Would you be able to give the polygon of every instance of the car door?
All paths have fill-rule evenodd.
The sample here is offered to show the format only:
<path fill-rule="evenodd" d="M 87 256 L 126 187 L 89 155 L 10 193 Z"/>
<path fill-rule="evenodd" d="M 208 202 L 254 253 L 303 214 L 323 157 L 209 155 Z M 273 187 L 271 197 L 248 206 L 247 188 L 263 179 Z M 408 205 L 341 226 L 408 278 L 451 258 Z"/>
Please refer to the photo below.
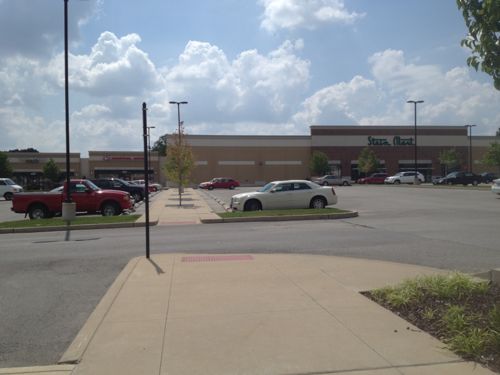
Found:
<path fill-rule="evenodd" d="M 270 191 L 268 196 L 267 203 L 265 209 L 281 209 L 290 208 L 291 203 L 292 199 L 293 189 L 292 183 L 279 183 Z"/>
<path fill-rule="evenodd" d="M 313 190 L 310 186 L 305 183 L 299 182 L 293 184 L 293 192 L 291 196 L 291 200 L 290 202 L 291 208 L 309 208 L 310 202 L 313 194 L 314 194 Z"/>
<path fill-rule="evenodd" d="M 90 211 L 94 208 L 91 207 L 91 198 L 88 196 L 94 192 L 89 192 L 87 186 L 81 183 L 71 182 L 70 187 L 71 197 L 72 201 L 76 203 L 76 212 L 83 212 Z"/>

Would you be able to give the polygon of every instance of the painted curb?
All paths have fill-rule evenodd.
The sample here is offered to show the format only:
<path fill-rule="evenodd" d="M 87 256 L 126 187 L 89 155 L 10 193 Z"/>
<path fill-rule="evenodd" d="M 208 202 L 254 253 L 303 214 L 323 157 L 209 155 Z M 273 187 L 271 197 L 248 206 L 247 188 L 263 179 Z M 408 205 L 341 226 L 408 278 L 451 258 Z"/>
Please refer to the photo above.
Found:
<path fill-rule="evenodd" d="M 73 341 L 58 362 L 58 364 L 78 364 L 80 361 L 95 333 L 100 326 L 120 291 L 141 258 L 142 257 L 137 257 L 130 260 L 115 280 L 89 317 Z"/>
<path fill-rule="evenodd" d="M 133 222 L 131 223 L 120 223 L 98 224 L 88 224 L 74 225 L 70 226 L 70 230 L 79 230 L 102 229 L 125 228 L 142 227 L 146 226 L 145 222 Z M 27 233 L 45 232 L 58 231 L 64 231 L 69 228 L 66 226 L 55 226 L 51 227 L 44 227 L 12 228 L 4 228 L 0 229 L 0 234 Z M 154 226 L 158 224 L 158 220 L 153 220 L 155 221 L 150 221 L 150 225 Z"/>
<path fill-rule="evenodd" d="M 351 218 L 359 216 L 357 210 L 352 212 L 333 214 L 303 215 L 277 216 L 248 217 L 232 218 L 208 219 L 201 219 L 200 221 L 205 224 L 226 223 L 254 222 L 262 222 L 285 221 L 314 220 L 327 220 L 342 219 Z"/>

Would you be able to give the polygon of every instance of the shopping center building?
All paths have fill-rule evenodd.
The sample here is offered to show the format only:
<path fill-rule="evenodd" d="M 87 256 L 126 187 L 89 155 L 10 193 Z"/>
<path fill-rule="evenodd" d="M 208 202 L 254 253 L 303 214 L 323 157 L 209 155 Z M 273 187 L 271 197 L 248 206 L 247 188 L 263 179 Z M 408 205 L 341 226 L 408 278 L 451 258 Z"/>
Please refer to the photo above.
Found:
<path fill-rule="evenodd" d="M 360 175 L 358 160 L 360 152 L 367 147 L 373 150 L 379 160 L 379 170 L 392 174 L 399 171 L 414 170 L 416 148 L 417 152 L 417 167 L 429 182 L 432 176 L 443 175 L 444 168 L 439 159 L 440 152 L 454 148 L 460 156 L 460 169 L 465 170 L 469 168 L 469 152 L 472 152 L 472 170 L 476 173 L 497 171 L 482 164 L 481 160 L 491 143 L 500 141 L 498 136 L 474 136 L 470 140 L 465 126 L 418 126 L 416 139 L 414 126 L 315 126 L 310 126 L 310 135 L 288 136 L 185 135 L 185 139 L 192 149 L 195 159 L 195 168 L 192 175 L 192 183 L 197 184 L 215 177 L 233 177 L 245 185 L 260 185 L 271 180 L 311 178 L 310 166 L 311 155 L 317 150 L 327 154 L 332 173 L 357 179 Z M 119 177 L 129 180 L 144 178 L 144 156 L 142 151 L 88 151 L 88 158 L 83 158 L 77 153 L 71 153 L 71 175 L 79 177 Z M 65 153 L 37 153 L 9 152 L 8 157 L 14 171 L 14 179 L 24 186 L 36 185 L 42 178 L 43 165 L 52 158 L 61 170 L 65 171 Z M 165 163 L 165 158 L 152 151 L 148 168 L 151 179 L 164 185 L 168 182 L 162 167 Z M 170 144 L 176 135 L 172 135 L 168 137 Z"/>

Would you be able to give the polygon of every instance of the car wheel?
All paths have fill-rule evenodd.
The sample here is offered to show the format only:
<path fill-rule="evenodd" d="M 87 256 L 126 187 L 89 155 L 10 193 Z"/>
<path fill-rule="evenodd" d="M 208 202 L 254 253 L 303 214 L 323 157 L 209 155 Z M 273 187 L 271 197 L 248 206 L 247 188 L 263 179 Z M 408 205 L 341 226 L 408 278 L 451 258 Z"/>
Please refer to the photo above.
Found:
<path fill-rule="evenodd" d="M 30 219 L 34 220 L 47 218 L 48 216 L 48 211 L 46 207 L 40 204 L 38 204 L 31 207 L 30 208 L 28 214 L 30 218 Z"/>
<path fill-rule="evenodd" d="M 473 186 L 477 186 L 478 185 L 478 181 L 474 180 L 472 183 Z"/>
<path fill-rule="evenodd" d="M 348 181 L 343 181 L 342 185 L 344 186 L 348 186 L 349 185 Z"/>
<path fill-rule="evenodd" d="M 212 190 L 215 188 L 213 186 L 209 186 L 208 189 L 208 190 Z"/>
<path fill-rule="evenodd" d="M 396 180 L 395 179 L 394 184 L 398 184 L 399 185 L 401 183 L 400 180 Z"/>
<path fill-rule="evenodd" d="M 322 197 L 316 197 L 312 199 L 310 204 L 310 208 L 317 209 L 321 209 L 325 208 L 326 204 L 326 202 L 324 198 Z"/>
<path fill-rule="evenodd" d="M 328 186 L 330 184 L 326 181 L 325 181 L 321 184 L 324 186 Z"/>
<path fill-rule="evenodd" d="M 142 200 L 143 198 L 142 194 L 138 193 L 134 193 L 133 197 L 136 203 L 137 202 L 138 202 Z"/>
<path fill-rule="evenodd" d="M 6 192 L 4 195 L 5 200 L 12 200 L 13 198 L 13 193 L 9 192 Z"/>
<path fill-rule="evenodd" d="M 262 207 L 260 202 L 254 199 L 245 203 L 244 210 L 245 211 L 257 211 L 262 210 Z"/>
<path fill-rule="evenodd" d="M 235 186 L 234 185 L 230 185 L 229 188 L 230 190 L 234 190 L 235 188 Z"/>
<path fill-rule="evenodd" d="M 102 216 L 115 216 L 119 214 L 120 212 L 120 210 L 117 204 L 113 202 L 109 202 L 107 203 L 106 203 L 102 206 L 101 211 Z"/>
<path fill-rule="evenodd" d="M 447 181 L 446 184 L 448 185 L 452 185 L 452 181 Z"/>

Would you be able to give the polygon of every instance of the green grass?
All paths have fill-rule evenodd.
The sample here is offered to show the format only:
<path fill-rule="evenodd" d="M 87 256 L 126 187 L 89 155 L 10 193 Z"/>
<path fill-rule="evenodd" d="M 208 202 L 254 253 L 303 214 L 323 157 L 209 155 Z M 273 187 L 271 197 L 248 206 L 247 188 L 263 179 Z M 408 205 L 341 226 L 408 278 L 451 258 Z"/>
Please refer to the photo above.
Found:
<path fill-rule="evenodd" d="M 30 228 L 60 226 L 65 226 L 66 222 L 60 218 L 53 218 L 49 219 L 30 220 L 28 219 L 22 220 L 4 222 L 0 223 L 0 229 Z M 107 217 L 99 216 L 80 216 L 71 222 L 71 226 L 89 224 L 98 224 L 121 223 L 135 222 L 141 215 L 121 215 L 119 216 L 111 216 Z"/>
<path fill-rule="evenodd" d="M 238 211 L 232 212 L 218 213 L 219 216 L 223 218 L 238 218 L 243 217 L 284 216 L 312 215 L 316 215 L 320 214 L 327 215 L 350 212 L 346 210 L 342 210 L 334 208 L 326 208 L 322 209 L 291 209 L 273 210 L 251 211 Z"/>
<path fill-rule="evenodd" d="M 464 274 L 458 273 L 453 273 L 449 275 L 425 276 L 407 280 L 393 287 L 387 287 L 375 290 L 368 293 L 371 298 L 409 320 L 416 325 L 441 338 L 450 349 L 468 359 L 472 359 L 481 362 L 485 358 L 495 357 L 497 362 L 500 351 L 500 304 L 496 303 L 493 290 L 487 281 L 478 281 Z M 483 308 L 478 308 L 478 301 L 482 301 Z M 485 307 L 484 302 L 488 300 L 492 302 Z"/>

